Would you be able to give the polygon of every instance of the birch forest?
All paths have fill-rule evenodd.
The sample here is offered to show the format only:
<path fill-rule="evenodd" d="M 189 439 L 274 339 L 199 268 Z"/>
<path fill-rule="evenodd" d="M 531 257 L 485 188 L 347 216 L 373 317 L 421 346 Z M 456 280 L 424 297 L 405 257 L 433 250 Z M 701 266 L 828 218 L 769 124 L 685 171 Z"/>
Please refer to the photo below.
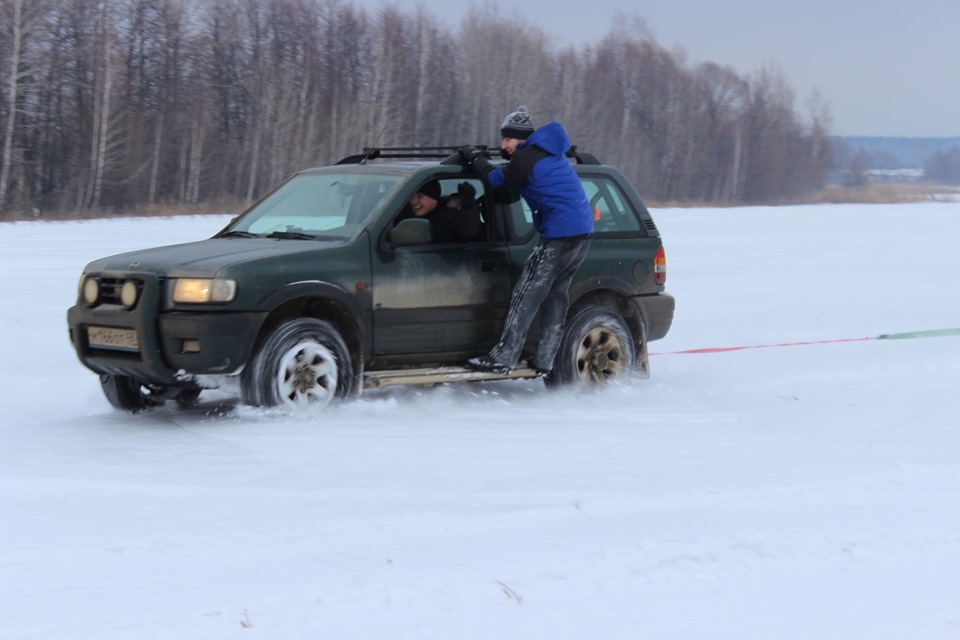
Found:
<path fill-rule="evenodd" d="M 822 187 L 830 162 L 828 108 L 813 98 L 799 108 L 792 88 L 777 70 L 760 69 L 746 76 L 716 63 L 689 64 L 682 52 L 668 50 L 656 42 L 640 17 L 623 16 L 600 41 L 562 47 L 534 25 L 501 16 L 492 6 L 472 7 L 460 24 L 450 25 L 423 11 L 388 5 L 377 11 L 362 10 L 346 0 L 0 0 L 0 210 L 33 216 L 145 211 L 158 206 L 201 207 L 252 201 L 299 169 L 330 163 L 369 146 L 499 144 L 499 123 L 515 107 L 526 104 L 537 125 L 553 120 L 563 122 L 576 146 L 623 170 L 649 202 L 772 203 L 801 199 Z"/>

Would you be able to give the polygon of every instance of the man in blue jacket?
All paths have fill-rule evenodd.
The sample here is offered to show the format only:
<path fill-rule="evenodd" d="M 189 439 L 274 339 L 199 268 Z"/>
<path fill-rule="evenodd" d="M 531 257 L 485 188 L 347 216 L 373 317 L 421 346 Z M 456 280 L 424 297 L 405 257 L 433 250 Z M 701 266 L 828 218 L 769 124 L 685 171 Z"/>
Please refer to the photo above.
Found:
<path fill-rule="evenodd" d="M 474 146 L 463 146 L 458 153 L 483 179 L 490 188 L 518 188 L 533 212 L 533 221 L 542 238 L 527 259 L 512 295 L 506 322 L 500 339 L 488 355 L 469 359 L 467 364 L 474 369 L 507 375 L 516 366 L 529 328 L 538 311 L 540 315 L 540 336 L 535 357 L 531 365 L 541 377 L 550 373 L 559 348 L 569 301 L 568 290 L 574 275 L 585 258 L 593 231 L 593 216 L 582 185 L 565 153 L 570 147 L 570 140 L 562 125 L 554 121 L 536 130 L 525 106 L 506 116 L 501 126 L 501 150 L 510 158 L 506 164 L 494 167 Z"/>

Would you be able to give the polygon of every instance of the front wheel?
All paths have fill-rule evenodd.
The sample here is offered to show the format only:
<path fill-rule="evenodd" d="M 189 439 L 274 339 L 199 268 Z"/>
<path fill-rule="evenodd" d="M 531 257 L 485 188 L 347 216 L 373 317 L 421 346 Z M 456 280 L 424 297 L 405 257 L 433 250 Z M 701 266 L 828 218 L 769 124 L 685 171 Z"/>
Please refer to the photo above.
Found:
<path fill-rule="evenodd" d="M 353 380 L 353 368 L 348 349 L 341 335 L 330 323 L 312 318 L 297 318 L 282 322 L 271 330 L 241 375 L 241 388 L 244 402 L 249 405 L 266 407 L 281 406 L 291 408 L 324 407 L 335 398 L 346 397 L 351 391 Z"/>
<path fill-rule="evenodd" d="M 100 380 L 102 390 L 107 400 L 114 408 L 136 414 L 147 409 L 164 404 L 166 389 L 164 388 L 144 384 L 129 376 L 102 374 Z"/>
<path fill-rule="evenodd" d="M 563 384 L 602 385 L 613 378 L 630 373 L 634 367 L 635 357 L 634 341 L 629 328 L 619 313 L 607 307 L 599 305 L 589 305 L 575 310 L 567 321 L 560 347 L 549 382 Z"/>

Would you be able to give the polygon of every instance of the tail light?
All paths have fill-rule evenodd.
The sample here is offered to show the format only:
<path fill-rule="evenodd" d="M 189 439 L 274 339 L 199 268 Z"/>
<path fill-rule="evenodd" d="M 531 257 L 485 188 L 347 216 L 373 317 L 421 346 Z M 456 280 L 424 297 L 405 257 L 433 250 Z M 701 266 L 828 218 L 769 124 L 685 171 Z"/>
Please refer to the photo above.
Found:
<path fill-rule="evenodd" d="M 666 260 L 664 248 L 662 246 L 657 252 L 654 259 L 654 281 L 656 285 L 664 285 L 666 281 Z"/>

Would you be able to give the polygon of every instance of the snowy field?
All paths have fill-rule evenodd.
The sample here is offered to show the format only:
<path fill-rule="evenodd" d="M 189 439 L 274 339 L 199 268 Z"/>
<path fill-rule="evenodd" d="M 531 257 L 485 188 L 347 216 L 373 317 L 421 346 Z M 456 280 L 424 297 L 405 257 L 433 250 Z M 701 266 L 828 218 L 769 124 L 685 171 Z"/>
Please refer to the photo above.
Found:
<path fill-rule="evenodd" d="M 960 630 L 960 336 L 842 342 L 849 339 L 960 327 L 960 203 L 654 211 L 668 253 L 668 288 L 678 299 L 677 317 L 671 335 L 653 345 L 652 380 L 625 380 L 597 393 L 549 392 L 536 380 L 387 390 L 336 406 L 324 415 L 294 417 L 236 406 L 216 391 L 190 411 L 171 406 L 137 417 L 113 411 L 102 397 L 96 377 L 79 364 L 68 342 L 65 319 L 84 263 L 101 255 L 209 236 L 226 223 L 227 217 L 0 224 L 2 324 L 0 348 L 0 637 L 7 639 L 342 639 L 958 640 Z M 815 344 L 690 354 L 677 351 L 821 341 Z"/>

